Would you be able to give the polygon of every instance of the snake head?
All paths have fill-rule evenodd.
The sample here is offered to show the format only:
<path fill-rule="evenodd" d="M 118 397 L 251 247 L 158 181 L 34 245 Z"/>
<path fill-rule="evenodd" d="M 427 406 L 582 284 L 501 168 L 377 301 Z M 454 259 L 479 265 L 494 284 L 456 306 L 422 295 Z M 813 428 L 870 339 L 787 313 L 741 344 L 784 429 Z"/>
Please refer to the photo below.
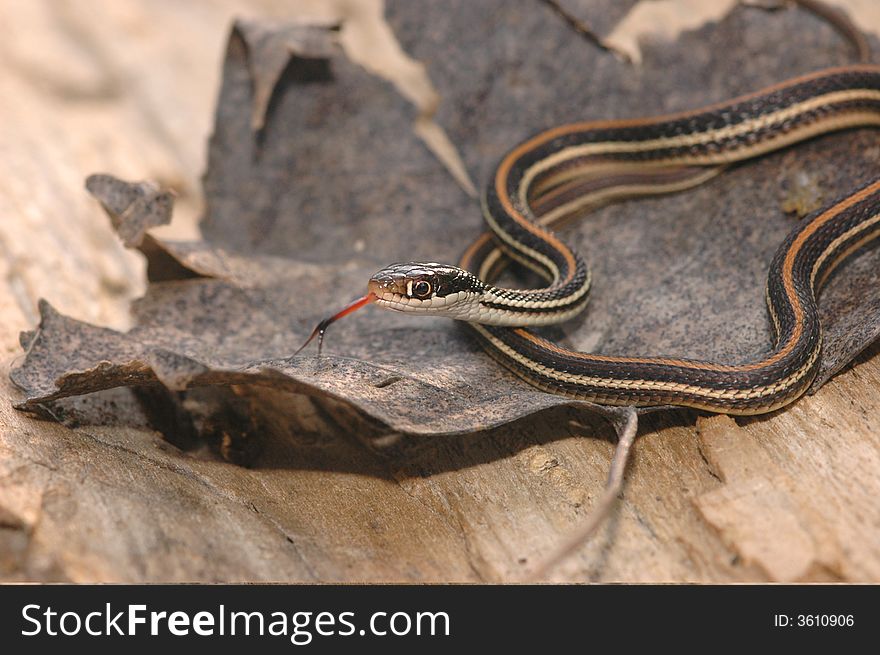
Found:
<path fill-rule="evenodd" d="M 485 288 L 484 283 L 472 274 L 458 267 L 436 263 L 411 263 L 393 264 L 382 269 L 372 276 L 368 284 L 369 292 L 375 296 L 377 305 L 388 309 L 425 315 L 436 315 L 465 320 L 471 315 L 475 305 L 479 306 L 478 298 Z"/>

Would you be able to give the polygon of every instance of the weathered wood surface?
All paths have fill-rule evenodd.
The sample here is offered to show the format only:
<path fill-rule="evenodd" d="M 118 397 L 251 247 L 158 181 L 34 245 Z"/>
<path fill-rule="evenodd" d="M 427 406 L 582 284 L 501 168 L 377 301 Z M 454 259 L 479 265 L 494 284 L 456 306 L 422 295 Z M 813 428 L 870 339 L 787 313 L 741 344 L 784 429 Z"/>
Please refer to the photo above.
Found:
<path fill-rule="evenodd" d="M 177 580 L 513 580 L 524 574 L 587 514 L 604 481 L 612 449 L 610 428 L 598 422 L 549 435 L 540 416 L 488 433 L 418 444 L 380 458 L 362 444 L 382 431 L 341 406 L 281 395 L 262 408 L 272 432 L 255 468 L 245 470 L 201 452 L 182 453 L 153 431 L 126 426 L 69 428 L 29 418 L 10 408 L 17 395 L 5 375 L 20 351 L 17 333 L 36 324 L 36 300 L 43 296 L 62 312 L 101 325 L 126 326 L 129 300 L 143 292 L 143 266 L 138 257 L 123 250 L 105 218 L 81 188 L 86 174 L 103 170 L 128 178 L 153 178 L 174 186 L 180 194 L 175 222 L 193 225 L 199 210 L 199 174 L 229 21 L 245 4 L 121 3 L 95 0 L 87 13 L 80 3 L 4 3 L 0 7 L 5 23 L 21 25 L 0 47 L 7 66 L 0 79 L 0 118 L 7 127 L 0 152 L 1 342 L 5 359 L 0 406 L 0 573 L 5 579 L 144 581 Z M 735 421 L 722 417 L 694 420 L 689 412 L 645 421 L 627 477 L 625 497 L 596 540 L 554 574 L 557 580 L 880 580 L 880 417 L 880 361 L 874 348 L 819 392 L 771 418 Z M 278 15 L 285 10 L 280 3 L 246 3 L 251 13 Z M 295 402 L 297 422 L 272 422 L 272 416 L 288 416 Z"/>

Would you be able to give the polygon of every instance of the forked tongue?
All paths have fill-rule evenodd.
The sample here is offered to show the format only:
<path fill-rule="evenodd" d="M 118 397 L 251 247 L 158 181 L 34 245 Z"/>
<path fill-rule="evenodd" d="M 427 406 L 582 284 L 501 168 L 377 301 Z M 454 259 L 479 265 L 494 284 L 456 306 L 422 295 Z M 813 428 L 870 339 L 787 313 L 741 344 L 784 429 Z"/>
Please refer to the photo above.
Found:
<path fill-rule="evenodd" d="M 321 354 L 324 336 L 327 329 L 331 324 L 377 299 L 373 292 L 353 301 L 337 313 L 319 322 L 303 345 L 293 353 L 293 357 L 297 355 L 318 336 L 318 355 Z"/>

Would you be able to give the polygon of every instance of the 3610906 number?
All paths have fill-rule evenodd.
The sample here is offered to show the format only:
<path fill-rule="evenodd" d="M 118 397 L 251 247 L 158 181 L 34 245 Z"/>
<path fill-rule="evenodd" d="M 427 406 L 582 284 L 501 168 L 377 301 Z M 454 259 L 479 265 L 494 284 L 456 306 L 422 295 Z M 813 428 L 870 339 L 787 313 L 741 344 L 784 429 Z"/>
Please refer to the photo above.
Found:
<path fill-rule="evenodd" d="M 854 619 L 853 615 L 837 615 L 833 614 L 829 615 L 821 614 L 803 614 L 797 616 L 797 625 L 800 627 L 827 627 L 844 626 L 849 627 L 854 625 Z"/>

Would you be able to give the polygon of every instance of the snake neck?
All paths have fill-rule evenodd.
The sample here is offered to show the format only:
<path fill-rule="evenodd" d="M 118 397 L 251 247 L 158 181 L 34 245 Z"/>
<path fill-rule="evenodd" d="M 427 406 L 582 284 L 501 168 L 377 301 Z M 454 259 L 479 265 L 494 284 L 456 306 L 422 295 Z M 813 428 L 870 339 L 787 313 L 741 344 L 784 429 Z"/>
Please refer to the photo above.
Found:
<path fill-rule="evenodd" d="M 478 299 L 478 316 L 469 320 L 488 325 L 518 327 L 537 326 L 555 324 L 568 320 L 584 310 L 589 298 L 588 292 L 589 284 L 588 280 L 581 284 L 582 291 L 571 294 L 564 285 L 537 290 L 520 290 L 488 285 Z"/>
<path fill-rule="evenodd" d="M 493 232 L 485 234 L 465 255 L 461 263 L 462 268 L 473 271 L 485 284 L 476 299 L 477 305 L 467 320 L 489 325 L 519 327 L 539 326 L 563 322 L 582 312 L 587 303 L 591 280 L 589 269 L 583 258 L 550 231 L 535 224 L 525 224 L 511 219 L 509 214 L 501 210 L 498 197 L 490 188 L 483 198 L 483 209 L 486 220 L 493 228 Z M 547 286 L 535 289 L 513 289 L 492 284 L 510 259 L 534 271 L 547 281 Z"/>

